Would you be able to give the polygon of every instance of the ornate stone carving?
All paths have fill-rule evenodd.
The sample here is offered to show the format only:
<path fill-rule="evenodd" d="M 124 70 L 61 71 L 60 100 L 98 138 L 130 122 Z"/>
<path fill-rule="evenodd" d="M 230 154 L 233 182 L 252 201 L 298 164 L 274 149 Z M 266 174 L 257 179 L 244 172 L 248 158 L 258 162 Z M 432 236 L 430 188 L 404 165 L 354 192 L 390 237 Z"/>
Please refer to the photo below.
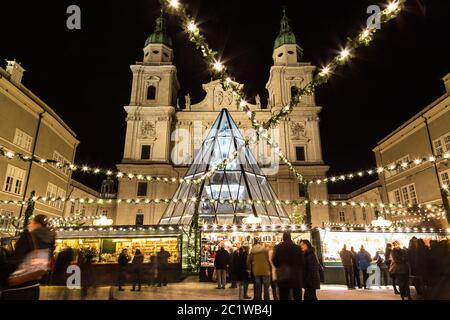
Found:
<path fill-rule="evenodd" d="M 297 140 L 307 138 L 305 133 L 305 123 L 299 122 L 292 122 L 290 125 L 291 134 L 291 138 Z"/>
<path fill-rule="evenodd" d="M 143 121 L 141 122 L 140 131 L 140 138 L 152 139 L 152 138 L 156 140 L 157 133 L 156 132 L 156 127 L 155 122 L 149 121 Z"/>

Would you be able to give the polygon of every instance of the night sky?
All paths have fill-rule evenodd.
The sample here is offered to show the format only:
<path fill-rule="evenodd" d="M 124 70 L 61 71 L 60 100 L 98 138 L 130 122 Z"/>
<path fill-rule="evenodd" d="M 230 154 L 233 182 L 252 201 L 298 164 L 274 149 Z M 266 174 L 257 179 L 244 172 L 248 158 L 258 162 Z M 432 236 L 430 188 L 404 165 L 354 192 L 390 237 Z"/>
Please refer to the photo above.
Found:
<path fill-rule="evenodd" d="M 142 49 L 146 38 L 151 34 L 160 11 L 158 0 L 109 1 L 105 0 L 67 1 L 7 1 L 2 4 L 0 60 L 16 58 L 28 70 L 22 82 L 56 111 L 77 134 L 81 143 L 78 149 L 76 162 L 112 168 L 122 160 L 126 124 L 123 106 L 129 103 L 131 76 L 129 65 L 142 60 Z M 426 7 L 425 15 L 415 0 L 409 0 L 407 10 L 397 19 L 383 26 L 370 47 L 359 50 L 348 66 L 341 68 L 329 83 L 317 90 L 317 104 L 324 107 L 321 116 L 321 128 L 324 157 L 333 174 L 368 168 L 376 163 L 372 151 L 378 141 L 444 93 L 441 78 L 450 71 L 450 48 L 448 44 L 450 25 L 450 0 L 424 0 Z M 346 37 L 354 35 L 362 29 L 368 16 L 365 11 L 369 5 L 387 3 L 383 1 L 348 0 L 344 1 L 299 1 L 210 0 L 206 1 L 189 1 L 189 8 L 213 49 L 217 50 L 237 81 L 244 84 L 248 96 L 252 98 L 259 92 L 264 104 L 267 96 L 265 85 L 268 79 L 274 40 L 278 34 L 283 5 L 287 5 L 287 13 L 300 45 L 304 50 L 304 60 L 320 66 L 326 64 L 345 43 Z M 193 104 L 201 101 L 205 95 L 200 85 L 209 81 L 211 77 L 200 56 L 178 26 L 176 18 L 169 17 L 169 32 L 174 42 L 175 63 L 181 87 L 180 98 L 190 92 Z M 78 4 L 82 11 L 82 31 L 71 31 L 66 28 L 66 7 L 71 4 Z M 344 184 L 330 190 L 338 192 L 352 191 L 356 186 Z M 76 178 L 96 188 L 99 182 L 85 177 Z M 368 181 L 360 181 L 360 186 Z"/>

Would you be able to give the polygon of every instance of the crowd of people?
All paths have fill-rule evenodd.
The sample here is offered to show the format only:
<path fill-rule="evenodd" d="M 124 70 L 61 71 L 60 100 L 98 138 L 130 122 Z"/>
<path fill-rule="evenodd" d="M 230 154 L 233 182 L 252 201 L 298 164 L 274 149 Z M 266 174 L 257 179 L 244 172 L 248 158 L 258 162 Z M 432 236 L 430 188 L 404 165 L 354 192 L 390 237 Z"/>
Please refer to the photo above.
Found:
<path fill-rule="evenodd" d="M 362 245 L 357 253 L 352 246 L 349 251 L 345 244 L 339 254 L 344 270 L 344 275 L 348 289 L 351 290 L 358 288 L 370 289 L 368 269 L 374 261 L 380 274 L 380 285 L 388 286 L 390 277 L 394 293 L 400 295 L 402 300 L 412 300 L 410 287 L 414 285 L 418 299 L 448 299 L 450 296 L 450 281 L 449 277 L 450 269 L 450 253 L 448 240 L 437 241 L 435 240 L 428 241 L 414 237 L 410 240 L 408 248 L 402 247 L 399 241 L 393 241 L 393 243 L 387 243 L 386 247 L 384 251 L 377 251 L 376 255 L 372 258 Z"/>
<path fill-rule="evenodd" d="M 93 276 L 92 263 L 95 253 L 89 248 L 82 248 L 76 254 L 74 249 L 70 247 L 65 247 L 55 256 L 54 256 L 56 235 L 47 225 L 46 215 L 37 215 L 30 222 L 28 226 L 21 234 L 15 245 L 14 251 L 10 251 L 5 247 L 0 247 L 0 300 L 38 300 L 40 293 L 40 284 L 44 283 L 50 285 L 63 287 L 61 299 L 67 299 L 70 291 L 67 286 L 69 275 L 67 271 L 70 265 L 77 265 L 80 269 L 82 276 L 79 283 L 81 299 L 86 299 L 89 289 L 95 287 L 95 280 Z M 143 266 L 144 262 L 144 256 L 138 248 L 135 251 L 132 259 L 129 254 L 128 249 L 123 249 L 118 259 L 118 268 L 116 282 L 119 291 L 124 291 L 123 286 L 127 283 L 132 283 L 132 291 L 140 291 L 144 280 Z M 150 266 L 149 285 L 167 286 L 168 280 L 168 269 L 170 254 L 162 246 L 157 255 L 151 257 Z M 112 290 L 109 298 L 114 299 Z"/>
<path fill-rule="evenodd" d="M 292 241 L 290 233 L 284 232 L 283 241 L 274 246 L 262 243 L 258 238 L 254 238 L 252 248 L 244 247 L 239 243 L 235 243 L 235 250 L 231 253 L 226 250 L 223 242 L 219 244 L 220 249 L 216 252 L 214 264 L 217 281 L 217 289 L 225 289 L 227 280 L 227 272 L 231 281 L 230 289 L 238 287 L 239 299 L 250 299 L 248 292 L 249 283 L 252 279 L 254 284 L 253 300 L 271 300 L 270 291 L 274 300 L 317 300 L 316 290 L 320 289 L 322 268 L 310 240 L 300 240 L 297 244 Z"/>
<path fill-rule="evenodd" d="M 238 299 L 252 299 L 249 295 L 249 283 L 253 280 L 253 300 L 260 300 L 290 300 L 317 300 L 316 290 L 320 289 L 323 270 L 311 242 L 304 239 L 294 243 L 289 232 L 285 232 L 280 243 L 274 246 L 255 238 L 251 249 L 236 243 L 233 252 L 226 251 L 223 241 L 219 246 L 219 250 L 215 254 L 214 264 L 217 281 L 217 289 L 225 289 L 227 280 L 231 280 L 231 288 L 238 288 Z M 412 299 L 410 287 L 415 287 L 418 298 L 427 299 L 450 299 L 450 260 L 449 241 L 426 240 L 413 237 L 410 241 L 408 248 L 402 247 L 399 241 L 387 244 L 385 250 L 379 250 L 373 258 L 362 245 L 357 253 L 352 246 L 349 251 L 345 245 L 340 252 L 346 282 L 348 289 L 362 288 L 369 289 L 369 267 L 375 263 L 380 273 L 380 284 L 388 286 L 391 281 L 395 294 L 400 294 L 401 300 Z M 93 286 L 95 281 L 92 271 L 93 251 L 88 248 L 80 250 L 76 258 L 73 248 L 65 247 L 54 260 L 53 255 L 55 248 L 55 234 L 47 225 L 45 216 L 38 215 L 33 218 L 16 243 L 14 253 L 2 248 L 0 252 L 0 300 L 39 300 L 40 282 L 62 286 L 67 286 L 67 268 L 76 261 L 82 272 L 81 283 L 81 299 L 86 298 L 88 289 Z M 117 285 L 120 292 L 126 283 L 132 283 L 132 291 L 141 291 L 144 278 L 144 257 L 140 249 L 135 249 L 131 258 L 128 249 L 123 249 L 118 258 Z M 162 247 L 156 255 L 151 257 L 149 285 L 167 286 L 170 253 Z"/>

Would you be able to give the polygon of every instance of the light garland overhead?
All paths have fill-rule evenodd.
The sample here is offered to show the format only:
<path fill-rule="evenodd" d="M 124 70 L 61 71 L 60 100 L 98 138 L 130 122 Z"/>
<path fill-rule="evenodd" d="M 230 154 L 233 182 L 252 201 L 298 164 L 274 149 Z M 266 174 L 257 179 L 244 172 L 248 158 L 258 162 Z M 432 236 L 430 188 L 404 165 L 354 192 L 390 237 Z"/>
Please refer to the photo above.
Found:
<path fill-rule="evenodd" d="M 153 199 L 147 198 L 123 199 L 109 199 L 87 198 L 66 198 L 54 197 L 50 198 L 45 196 L 36 196 L 32 198 L 33 201 L 50 202 L 68 202 L 84 204 L 111 204 L 115 203 L 120 204 L 149 205 L 147 204 L 165 204 L 183 202 L 181 203 L 196 202 L 215 204 L 246 205 L 275 205 L 298 206 L 303 206 L 310 204 L 317 206 L 344 207 L 378 208 L 382 210 L 390 210 L 389 213 L 395 212 L 398 210 L 403 210 L 399 215 L 416 215 L 413 213 L 407 213 L 406 209 L 415 208 L 427 210 L 438 210 L 439 212 L 442 210 L 439 206 L 435 206 L 430 204 L 406 205 L 389 203 L 371 202 L 341 201 L 317 200 L 251 200 L 242 199 L 238 200 L 234 199 L 210 199 L 193 197 L 191 198 L 169 198 L 163 199 L 157 198 Z M 0 204 L 17 204 L 16 200 L 0 200 Z M 95 219 L 102 216 L 90 216 L 89 218 Z M 53 218 L 68 221 L 66 218 Z"/>
<path fill-rule="evenodd" d="M 227 158 L 223 160 L 215 166 L 212 167 L 199 178 L 190 180 L 190 179 L 171 177 L 160 177 L 143 174 L 127 173 L 106 169 L 96 168 L 84 165 L 78 165 L 65 162 L 59 162 L 55 160 L 26 156 L 20 153 L 15 153 L 4 148 L 5 147 L 0 146 L 0 155 L 10 160 L 17 159 L 28 162 L 35 162 L 43 165 L 46 164 L 54 165 L 58 168 L 71 170 L 73 172 L 77 171 L 88 174 L 98 175 L 103 174 L 110 177 L 114 177 L 120 179 L 124 178 L 135 179 L 152 183 L 174 183 L 178 184 L 182 183 L 191 184 L 199 184 L 207 178 L 212 176 L 216 171 L 225 169 L 224 168 L 238 157 L 243 147 L 247 146 L 251 143 L 247 140 L 244 144 Z M 22 200 L 19 204 L 25 204 Z"/>
<path fill-rule="evenodd" d="M 189 39 L 201 52 L 206 63 L 211 69 L 212 73 L 218 76 L 224 90 L 231 91 L 237 103 L 246 113 L 257 133 L 257 140 L 264 131 L 268 138 L 267 130 L 275 125 L 278 125 L 280 121 L 291 113 L 294 107 L 298 105 L 302 96 L 307 95 L 311 95 L 315 92 L 315 88 L 320 85 L 327 82 L 335 69 L 339 66 L 344 64 L 353 56 L 353 52 L 361 46 L 368 46 L 377 30 L 376 26 L 365 29 L 355 37 L 348 40 L 348 43 L 338 56 L 334 59 L 315 76 L 312 81 L 303 88 L 295 95 L 291 97 L 290 103 L 266 122 L 261 124 L 257 121 L 255 112 L 250 110 L 245 99 L 245 95 L 240 87 L 232 81 L 223 64 L 217 57 L 217 53 L 211 49 L 192 18 L 187 14 L 185 6 L 178 1 L 162 1 L 165 10 L 176 15 L 180 18 L 182 26 L 189 35 Z M 386 23 L 397 16 L 400 12 L 405 4 L 406 0 L 394 0 L 388 4 L 387 8 L 379 13 L 379 19 L 381 23 Z M 286 158 L 280 157 L 289 167 L 299 181 L 303 181 L 302 175 L 294 168 Z"/>

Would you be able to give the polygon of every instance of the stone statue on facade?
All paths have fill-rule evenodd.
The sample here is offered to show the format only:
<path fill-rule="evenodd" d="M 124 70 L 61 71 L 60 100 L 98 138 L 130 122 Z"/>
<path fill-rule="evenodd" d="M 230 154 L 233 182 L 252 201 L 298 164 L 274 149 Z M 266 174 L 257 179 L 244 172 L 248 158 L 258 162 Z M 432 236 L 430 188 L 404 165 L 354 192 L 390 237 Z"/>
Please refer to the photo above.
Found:
<path fill-rule="evenodd" d="M 191 98 L 189 94 L 188 93 L 185 97 L 185 108 L 186 110 L 190 110 L 191 108 Z"/>
<path fill-rule="evenodd" d="M 261 109 L 261 99 L 259 94 L 257 94 L 255 98 L 256 106 L 258 109 Z"/>

